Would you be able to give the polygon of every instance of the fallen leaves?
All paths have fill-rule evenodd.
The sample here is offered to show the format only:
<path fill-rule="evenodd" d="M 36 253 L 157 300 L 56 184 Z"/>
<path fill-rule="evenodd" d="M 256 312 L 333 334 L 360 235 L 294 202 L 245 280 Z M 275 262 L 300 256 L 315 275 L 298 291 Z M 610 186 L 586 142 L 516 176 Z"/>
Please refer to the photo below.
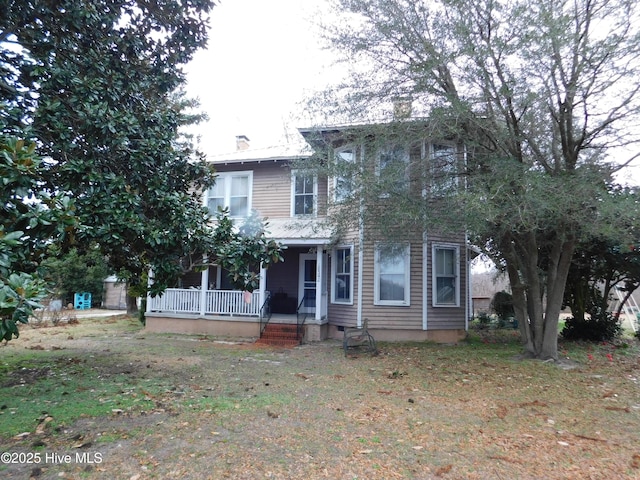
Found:
<path fill-rule="evenodd" d="M 629 412 L 631 411 L 629 407 L 620 407 L 608 406 L 603 407 L 607 410 L 612 411 L 619 411 L 627 413 L 631 413 Z"/>
<path fill-rule="evenodd" d="M 530 402 L 524 402 L 517 405 L 522 408 L 529 407 L 546 407 L 550 406 L 545 402 L 542 402 L 536 399 Z"/>
<path fill-rule="evenodd" d="M 510 457 L 502 455 L 491 455 L 487 458 L 494 460 L 498 460 L 503 461 L 509 463 L 518 464 L 522 464 L 523 462 L 517 458 L 515 457 Z"/>
<path fill-rule="evenodd" d="M 438 467 L 434 472 L 436 476 L 442 476 L 448 473 L 452 470 L 453 466 L 454 465 L 449 464 L 441 467 Z"/>
<path fill-rule="evenodd" d="M 496 416 L 502 420 L 504 420 L 508 413 L 508 409 L 504 405 L 500 405 L 496 410 Z"/>
<path fill-rule="evenodd" d="M 46 416 L 40 418 L 39 421 L 38 425 L 36 426 L 35 433 L 39 435 L 45 434 L 45 430 L 47 426 L 53 419 L 54 418 L 48 415 L 44 415 Z"/>

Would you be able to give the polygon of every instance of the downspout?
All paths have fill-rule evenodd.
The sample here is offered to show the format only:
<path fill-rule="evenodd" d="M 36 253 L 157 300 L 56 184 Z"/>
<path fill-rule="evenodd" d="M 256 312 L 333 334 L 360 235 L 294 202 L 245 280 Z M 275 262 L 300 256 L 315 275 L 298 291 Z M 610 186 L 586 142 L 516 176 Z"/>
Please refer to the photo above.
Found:
<path fill-rule="evenodd" d="M 359 230 L 358 255 L 358 277 L 357 288 L 358 292 L 357 307 L 357 327 L 360 328 L 362 327 L 363 303 L 362 297 L 363 293 L 363 280 L 362 276 L 363 272 L 363 254 L 364 244 L 363 231 L 362 226 Z"/>
<path fill-rule="evenodd" d="M 364 236 L 364 200 L 360 194 L 358 226 L 358 267 L 357 271 L 358 276 L 357 289 L 358 293 L 357 306 L 357 327 L 361 328 L 363 324 L 363 280 Z M 360 168 L 363 169 L 364 149 L 364 145 L 361 149 L 361 155 Z"/>
<path fill-rule="evenodd" d="M 426 231 L 423 235 L 423 283 L 422 288 L 423 292 L 422 305 L 423 306 L 422 313 L 422 328 L 425 332 L 428 327 L 428 308 L 429 304 L 428 287 L 428 276 L 429 254 L 428 244 Z"/>
<path fill-rule="evenodd" d="M 467 280 L 466 284 L 467 296 L 465 322 L 465 332 L 468 332 L 469 328 L 470 313 L 473 314 L 473 306 L 470 263 L 469 254 L 469 241 L 467 229 L 465 227 L 465 246 L 466 270 Z M 463 144 L 463 159 L 465 170 L 467 169 L 468 161 L 468 150 L 466 144 Z M 466 176 L 463 178 L 465 193 L 467 189 L 467 178 Z"/>
<path fill-rule="evenodd" d="M 472 308 L 472 281 L 469 254 L 468 239 L 468 235 L 469 234 L 465 233 L 465 253 L 466 283 L 466 295 L 467 299 L 466 301 L 465 324 L 465 331 L 468 331 L 469 325 L 470 314 L 473 315 Z"/>

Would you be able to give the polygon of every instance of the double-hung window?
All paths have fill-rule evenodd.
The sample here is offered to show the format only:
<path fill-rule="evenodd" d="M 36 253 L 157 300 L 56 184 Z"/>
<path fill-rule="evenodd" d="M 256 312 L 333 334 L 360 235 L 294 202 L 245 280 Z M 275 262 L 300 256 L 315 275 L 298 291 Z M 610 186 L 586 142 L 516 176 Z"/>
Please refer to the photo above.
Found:
<path fill-rule="evenodd" d="M 207 206 L 211 214 L 215 215 L 219 208 L 228 208 L 230 217 L 241 218 L 248 217 L 250 212 L 251 206 L 252 172 L 224 172 L 217 175 L 215 185 L 208 189 L 207 194 Z"/>
<path fill-rule="evenodd" d="M 410 303 L 410 253 L 408 244 L 400 243 L 402 244 L 380 244 L 376 245 L 375 253 L 374 272 L 374 304 L 379 305 L 395 305 L 408 306 Z"/>
<path fill-rule="evenodd" d="M 436 196 L 441 196 L 452 193 L 456 190 L 458 183 L 457 153 L 455 145 L 447 144 L 435 144 L 434 142 L 431 146 L 430 158 L 431 186 L 431 193 Z"/>
<path fill-rule="evenodd" d="M 317 176 L 294 171 L 292 178 L 292 216 L 311 216 L 316 214 L 317 204 Z"/>
<path fill-rule="evenodd" d="M 352 147 L 338 149 L 335 153 L 335 165 L 334 188 L 334 199 L 337 204 L 344 201 L 353 193 L 355 186 L 353 169 L 356 163 L 356 150 Z"/>
<path fill-rule="evenodd" d="M 334 251 L 332 261 L 332 303 L 353 304 L 353 299 L 352 295 L 353 287 L 353 247 L 348 246 L 346 247 L 337 247 Z"/>
<path fill-rule="evenodd" d="M 391 193 L 404 191 L 408 187 L 409 175 L 409 154 L 406 146 L 399 144 L 395 144 L 380 149 L 378 157 L 378 167 L 377 171 L 382 191 L 382 195 L 387 195 Z"/>
<path fill-rule="evenodd" d="M 452 306 L 456 307 L 460 305 L 459 287 L 459 247 L 446 245 L 434 245 L 432 253 L 432 265 L 433 277 L 432 281 L 433 289 L 433 306 Z"/>

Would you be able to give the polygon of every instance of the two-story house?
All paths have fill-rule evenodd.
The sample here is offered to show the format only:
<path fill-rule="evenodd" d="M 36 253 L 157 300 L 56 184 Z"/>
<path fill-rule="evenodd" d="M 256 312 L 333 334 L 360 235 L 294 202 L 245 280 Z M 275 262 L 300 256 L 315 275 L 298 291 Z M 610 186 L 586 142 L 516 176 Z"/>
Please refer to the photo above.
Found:
<path fill-rule="evenodd" d="M 252 294 L 231 291 L 224 271 L 214 266 L 201 273 L 186 276 L 179 288 L 170 289 L 161 297 L 148 299 L 147 326 L 148 330 L 248 337 L 259 337 L 266 318 L 275 323 L 303 323 L 304 339 L 310 341 L 342 337 L 343 328 L 359 326 L 367 319 L 369 327 L 378 340 L 428 340 L 446 342 L 457 341 L 465 335 L 470 311 L 468 252 L 464 234 L 445 236 L 417 225 L 398 236 L 382 235 L 364 216 L 343 223 L 346 227 L 336 230 L 327 215 L 344 215 L 355 217 L 374 206 L 361 202 L 356 210 L 340 211 L 341 205 L 358 194 L 354 177 L 358 168 L 372 172 L 383 187 L 373 198 L 378 206 L 393 200 L 392 189 L 415 188 L 418 200 L 424 191 L 425 170 L 432 180 L 428 188 L 444 191 L 451 186 L 453 176 L 443 176 L 436 182 L 434 172 L 445 171 L 463 158 L 460 147 L 454 143 L 430 139 L 424 128 L 414 129 L 410 140 L 388 139 L 380 142 L 361 126 L 303 129 L 299 130 L 308 145 L 303 148 L 280 147 L 259 150 L 248 148 L 248 138 L 237 137 L 237 152 L 211 159 L 218 173 L 218 180 L 202 200 L 213 212 L 219 207 L 229 207 L 231 217 L 240 221 L 253 210 L 266 219 L 268 235 L 286 246 L 284 261 L 260 272 L 260 289 Z M 319 159 L 323 164 L 336 162 L 355 168 L 332 173 L 304 169 L 304 164 Z M 385 186 L 385 175 L 393 179 Z"/>

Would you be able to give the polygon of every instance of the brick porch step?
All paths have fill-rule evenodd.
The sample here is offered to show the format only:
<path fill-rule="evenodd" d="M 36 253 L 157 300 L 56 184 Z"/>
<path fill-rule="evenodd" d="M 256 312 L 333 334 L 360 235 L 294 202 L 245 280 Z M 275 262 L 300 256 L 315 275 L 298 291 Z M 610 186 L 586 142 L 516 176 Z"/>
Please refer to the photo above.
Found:
<path fill-rule="evenodd" d="M 288 324 L 268 324 L 263 332 L 261 337 L 256 341 L 256 344 L 267 345 L 289 348 L 296 346 L 300 344 L 300 339 L 297 334 L 297 326 Z"/>

